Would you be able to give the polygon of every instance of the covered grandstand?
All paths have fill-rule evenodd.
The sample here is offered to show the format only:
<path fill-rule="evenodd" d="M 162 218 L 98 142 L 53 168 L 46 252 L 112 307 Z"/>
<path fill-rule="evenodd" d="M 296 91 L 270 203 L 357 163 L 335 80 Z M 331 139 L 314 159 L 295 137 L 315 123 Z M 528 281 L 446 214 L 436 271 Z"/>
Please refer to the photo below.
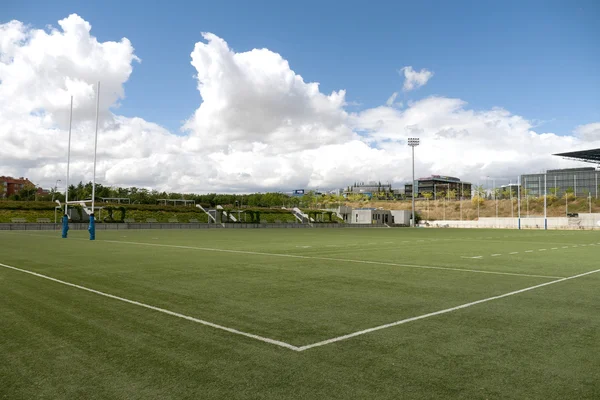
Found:
<path fill-rule="evenodd" d="M 600 164 L 600 148 L 596 149 L 584 150 L 569 152 L 555 154 L 553 155 L 558 156 L 573 160 L 587 162 L 596 164 Z"/>

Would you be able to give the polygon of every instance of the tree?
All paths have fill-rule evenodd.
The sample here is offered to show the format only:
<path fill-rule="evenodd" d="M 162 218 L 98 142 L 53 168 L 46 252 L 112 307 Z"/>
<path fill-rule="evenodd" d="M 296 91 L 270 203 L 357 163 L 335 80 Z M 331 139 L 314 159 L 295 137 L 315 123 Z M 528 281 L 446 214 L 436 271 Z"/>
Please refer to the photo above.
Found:
<path fill-rule="evenodd" d="M 19 191 L 18 195 L 21 200 L 29 201 L 31 200 L 35 200 L 35 196 L 37 191 L 37 188 L 31 183 L 26 183 L 23 188 Z"/>
<path fill-rule="evenodd" d="M 501 188 L 495 188 L 493 191 L 494 198 L 496 199 L 500 199 L 501 197 Z"/>
<path fill-rule="evenodd" d="M 480 186 L 476 186 L 474 190 L 474 197 L 481 198 L 485 198 L 486 192 L 483 185 L 478 185 Z"/>
<path fill-rule="evenodd" d="M 452 189 L 448 191 L 448 197 L 453 200 L 455 200 L 457 196 L 457 191 L 456 189 Z"/>
<path fill-rule="evenodd" d="M 572 187 L 570 187 L 565 190 L 565 193 L 563 197 L 564 198 L 567 200 L 573 200 L 575 199 L 574 190 Z"/>
<path fill-rule="evenodd" d="M 482 205 L 484 202 L 485 197 L 486 193 L 484 188 L 483 185 L 479 185 L 474 188 L 473 192 L 472 203 L 475 205 Z"/>

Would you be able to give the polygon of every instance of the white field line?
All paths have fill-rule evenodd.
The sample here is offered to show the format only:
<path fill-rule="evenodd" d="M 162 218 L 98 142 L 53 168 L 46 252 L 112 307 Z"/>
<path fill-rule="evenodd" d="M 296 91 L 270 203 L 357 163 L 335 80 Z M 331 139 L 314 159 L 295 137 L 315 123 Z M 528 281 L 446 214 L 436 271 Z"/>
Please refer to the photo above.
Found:
<path fill-rule="evenodd" d="M 311 344 L 299 347 L 297 351 L 304 351 L 313 348 L 326 345 L 369 333 L 380 330 L 427 318 L 452 312 L 490 301 L 496 300 L 522 293 L 546 286 L 596 273 L 600 272 L 600 268 L 596 270 L 540 284 L 530 287 L 507 293 L 468 303 L 454 307 L 426 314 L 418 316 L 371 328 Z"/>
<path fill-rule="evenodd" d="M 500 295 L 480 300 L 450 308 L 426 314 L 367 329 L 303 346 L 295 346 L 288 343 L 241 331 L 171 311 L 136 301 L 124 298 L 64 281 L 31 271 L 15 267 L 0 263 L 0 266 L 9 269 L 28 274 L 99 295 L 167 314 L 173 316 L 232 333 L 299 352 L 359 336 L 368 333 L 435 316 L 459 310 L 490 301 L 507 297 L 546 286 L 565 281 L 600 272 L 600 269 L 548 282 Z"/>
<path fill-rule="evenodd" d="M 562 249 L 575 248 L 580 247 L 593 246 L 597 245 L 595 243 L 592 243 L 588 244 L 578 244 L 570 246 L 562 246 Z M 483 256 L 473 256 L 475 257 L 467 256 L 461 256 L 461 258 L 472 259 L 480 259 L 485 257 Z M 503 255 L 501 254 L 496 253 L 489 256 L 493 257 L 497 257 Z M 541 248 L 536 251 L 540 252 L 547 251 L 548 249 L 544 248 Z M 532 253 L 536 250 L 526 250 L 523 252 L 528 253 Z M 507 254 L 512 255 L 517 254 L 520 252 L 510 252 Z M 553 247 L 549 250 L 559 250 L 559 248 L 557 247 Z"/>
<path fill-rule="evenodd" d="M 106 240 L 98 240 L 96 241 L 121 244 L 128 244 L 163 247 L 189 249 L 194 250 L 256 255 L 277 257 L 320 260 L 355 263 L 378 265 L 394 266 L 410 268 L 442 270 L 478 273 L 500 275 L 516 276 L 540 278 L 551 279 L 560 279 L 565 277 L 559 276 L 536 275 L 528 274 L 503 272 L 499 271 L 490 271 L 471 269 L 407 264 L 348 259 L 325 257 L 296 255 L 236 250 L 211 248 L 177 245 L 171 245 L 155 243 L 133 242 L 128 241 Z M 50 237 L 54 236 L 34 234 L 25 234 L 15 233 L 16 235 Z M 461 258 L 481 259 L 483 256 L 468 257 L 464 256 Z M 75 238 L 71 240 L 88 240 L 81 238 Z M 525 252 L 533 252 L 531 250 Z"/>
<path fill-rule="evenodd" d="M 211 248 L 177 245 L 124 241 L 102 240 L 104 242 L 123 244 L 132 244 L 137 245 L 187 249 L 194 250 L 229 253 L 268 256 L 288 258 L 330 261 L 376 265 L 394 266 L 421 269 L 445 270 L 450 271 L 467 272 L 489 274 L 540 278 L 551 279 L 559 279 L 564 277 L 554 276 L 538 275 L 492 271 L 446 267 L 418 265 L 361 260 L 338 258 L 284 254 L 261 252 L 238 250 Z"/>
<path fill-rule="evenodd" d="M 61 280 L 45 275 L 19 268 L 0 263 L 0 266 L 9 269 L 32 275 L 58 283 L 103 296 L 116 300 L 142 307 L 187 320 L 214 328 L 250 338 L 296 351 L 300 351 L 298 347 L 284 342 L 241 331 L 189 316 L 136 301 L 113 295 Z"/>

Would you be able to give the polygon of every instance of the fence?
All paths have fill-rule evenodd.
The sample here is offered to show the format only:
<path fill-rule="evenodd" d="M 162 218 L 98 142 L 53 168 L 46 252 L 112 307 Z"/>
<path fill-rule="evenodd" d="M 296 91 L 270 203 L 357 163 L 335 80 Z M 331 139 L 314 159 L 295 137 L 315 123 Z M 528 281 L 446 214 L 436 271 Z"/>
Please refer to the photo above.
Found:
<path fill-rule="evenodd" d="M 544 229 L 546 223 L 548 229 L 568 230 L 577 229 L 600 230 L 600 214 L 579 213 L 577 217 L 570 218 L 564 217 L 548 217 L 546 222 L 543 217 L 519 218 L 509 218 L 503 217 L 495 218 L 491 217 L 481 218 L 475 221 L 463 221 L 451 220 L 422 222 L 425 226 L 440 227 L 463 228 L 494 228 L 519 229 Z"/>
<path fill-rule="evenodd" d="M 220 224 L 196 223 L 96 223 L 96 231 L 111 230 L 132 230 L 155 229 L 245 229 L 268 228 L 293 228 L 297 229 L 308 228 L 381 228 L 387 226 L 379 224 L 354 224 L 332 223 L 314 223 L 310 224 L 294 223 L 265 223 L 261 224 L 231 223 Z M 62 224 L 34 223 L 0 223 L 0 230 L 52 231 L 54 230 L 58 231 L 62 229 Z M 72 230 L 88 230 L 88 223 L 70 223 L 68 227 Z"/>

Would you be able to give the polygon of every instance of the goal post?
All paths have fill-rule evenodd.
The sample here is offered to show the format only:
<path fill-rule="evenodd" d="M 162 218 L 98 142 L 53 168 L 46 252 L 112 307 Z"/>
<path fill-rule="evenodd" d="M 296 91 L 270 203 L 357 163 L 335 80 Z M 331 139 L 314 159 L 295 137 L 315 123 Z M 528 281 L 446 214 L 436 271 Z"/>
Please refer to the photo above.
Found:
<path fill-rule="evenodd" d="M 93 171 L 92 186 L 92 193 L 91 200 L 85 200 L 69 201 L 68 197 L 69 191 L 70 163 L 72 128 L 73 104 L 73 96 L 71 96 L 70 109 L 69 131 L 68 138 L 67 165 L 66 188 L 64 210 L 64 215 L 62 219 L 62 238 L 67 238 L 67 234 L 69 229 L 68 222 L 68 206 L 71 204 L 79 204 L 89 216 L 89 225 L 88 229 L 90 236 L 90 240 L 95 240 L 95 215 L 94 217 L 95 203 L 96 173 L 97 157 L 97 145 L 98 139 L 99 117 L 100 89 L 100 82 L 97 83 L 96 98 L 96 115 L 94 141 Z M 87 203 L 91 203 L 91 208 L 88 208 Z M 62 208 L 61 203 L 57 200 L 58 205 Z"/>

